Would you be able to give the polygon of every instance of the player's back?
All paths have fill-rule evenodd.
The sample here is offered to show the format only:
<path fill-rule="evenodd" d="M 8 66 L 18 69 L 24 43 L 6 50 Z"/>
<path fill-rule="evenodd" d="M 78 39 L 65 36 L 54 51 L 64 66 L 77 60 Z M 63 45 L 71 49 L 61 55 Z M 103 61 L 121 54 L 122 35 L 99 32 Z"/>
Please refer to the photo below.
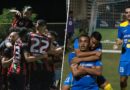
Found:
<path fill-rule="evenodd" d="M 29 36 L 29 45 L 30 51 L 33 55 L 40 54 L 45 54 L 43 53 L 47 52 L 48 49 L 50 44 L 49 39 L 49 38 L 42 34 L 32 33 L 30 33 Z"/>

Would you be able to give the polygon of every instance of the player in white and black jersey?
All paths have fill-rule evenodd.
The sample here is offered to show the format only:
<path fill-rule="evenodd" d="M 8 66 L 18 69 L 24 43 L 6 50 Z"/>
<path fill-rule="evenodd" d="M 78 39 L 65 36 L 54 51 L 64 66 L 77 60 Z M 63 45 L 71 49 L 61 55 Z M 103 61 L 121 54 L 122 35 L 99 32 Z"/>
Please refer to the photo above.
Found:
<path fill-rule="evenodd" d="M 33 62 L 29 64 L 29 78 L 30 90 L 49 90 L 50 81 L 49 80 L 48 75 L 49 77 L 48 70 L 50 70 L 50 66 L 49 68 L 47 58 L 45 59 L 38 59 L 38 60 Z M 33 32 L 29 33 L 28 36 L 28 40 L 29 46 L 28 44 L 29 49 L 29 53 L 34 56 L 40 55 L 43 54 L 47 54 L 50 46 L 50 40 L 47 36 L 43 34 L 46 29 L 46 22 L 43 20 L 38 20 L 35 27 L 36 27 L 36 29 L 35 33 Z"/>

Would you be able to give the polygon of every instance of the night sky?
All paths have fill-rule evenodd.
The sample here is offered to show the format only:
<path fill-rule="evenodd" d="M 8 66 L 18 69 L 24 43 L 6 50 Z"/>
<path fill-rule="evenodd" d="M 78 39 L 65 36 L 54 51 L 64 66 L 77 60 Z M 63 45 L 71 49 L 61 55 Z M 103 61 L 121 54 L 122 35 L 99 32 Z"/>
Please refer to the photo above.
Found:
<path fill-rule="evenodd" d="M 65 22 L 66 20 L 66 0 L 0 0 L 0 14 L 2 13 L 2 9 L 5 8 L 10 8 L 15 7 L 19 10 L 22 10 L 23 7 L 29 5 L 33 7 L 34 12 L 38 14 L 38 19 L 40 18 L 44 19 L 48 22 Z"/>

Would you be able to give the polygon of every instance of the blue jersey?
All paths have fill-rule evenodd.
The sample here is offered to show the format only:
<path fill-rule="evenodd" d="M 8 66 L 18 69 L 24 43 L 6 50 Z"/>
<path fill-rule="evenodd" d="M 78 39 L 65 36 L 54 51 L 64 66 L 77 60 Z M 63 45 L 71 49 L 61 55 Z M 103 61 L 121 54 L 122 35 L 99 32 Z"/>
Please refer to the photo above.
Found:
<path fill-rule="evenodd" d="M 124 21 L 126 22 L 121 23 L 118 29 L 118 38 L 122 40 L 123 40 L 122 49 L 122 53 L 120 59 L 120 61 L 130 61 L 130 55 L 129 57 L 130 49 L 130 26 L 128 21 Z"/>
<path fill-rule="evenodd" d="M 64 85 L 70 86 L 71 87 L 73 83 L 73 76 L 71 71 L 66 78 L 64 82 Z"/>
<path fill-rule="evenodd" d="M 70 66 L 72 59 L 76 56 L 75 52 L 70 52 L 72 53 L 69 53 L 68 58 L 68 62 Z"/>
<path fill-rule="evenodd" d="M 74 49 L 79 49 L 78 39 L 75 39 L 74 44 Z"/>
<path fill-rule="evenodd" d="M 64 85 L 70 86 L 71 88 L 73 81 L 73 76 L 71 71 L 67 76 L 64 82 Z M 74 52 L 70 52 L 72 53 L 69 53 L 68 58 L 68 62 L 70 66 L 71 64 L 71 60 L 75 57 L 75 53 Z"/>
<path fill-rule="evenodd" d="M 91 75 L 88 75 L 81 77 L 78 79 L 74 78 L 72 82 L 72 79 L 71 82 L 70 82 L 67 84 L 70 85 L 70 83 L 73 85 L 72 86 L 72 90 L 83 90 L 81 89 L 85 90 L 83 89 L 88 90 L 98 90 L 98 87 L 96 81 L 96 77 Z M 81 62 L 79 65 L 86 67 L 90 67 L 91 68 L 97 66 L 102 66 L 102 64 L 100 60 L 96 60 L 98 61 L 95 61 L 91 62 L 93 61 L 89 62 Z M 77 55 L 73 52 L 69 54 L 69 62 L 70 64 L 71 60 Z M 67 80 L 69 81 L 71 81 L 69 80 Z"/>
<path fill-rule="evenodd" d="M 79 46 L 78 39 L 75 39 L 74 44 L 74 49 L 79 49 Z M 98 47 L 97 47 L 93 50 L 100 51 L 102 50 L 102 45 L 103 44 L 99 43 Z"/>

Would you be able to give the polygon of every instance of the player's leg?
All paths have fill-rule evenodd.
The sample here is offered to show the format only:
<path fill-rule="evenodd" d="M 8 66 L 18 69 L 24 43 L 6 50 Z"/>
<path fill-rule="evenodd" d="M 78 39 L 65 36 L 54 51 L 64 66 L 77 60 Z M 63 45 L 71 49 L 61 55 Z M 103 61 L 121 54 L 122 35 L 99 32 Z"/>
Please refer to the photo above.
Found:
<path fill-rule="evenodd" d="M 55 78 L 54 76 L 55 82 L 55 86 L 58 90 L 59 89 L 60 79 L 61 73 L 61 69 L 55 69 Z"/>
<path fill-rule="evenodd" d="M 119 69 L 120 77 L 120 86 L 121 90 L 126 90 L 127 86 L 127 81 L 128 77 L 130 74 L 130 64 L 129 66 L 130 62 L 126 62 L 120 61 Z"/>
<path fill-rule="evenodd" d="M 127 85 L 127 81 L 128 77 L 126 76 L 120 76 L 120 84 L 121 90 L 126 90 Z"/>
<path fill-rule="evenodd" d="M 62 88 L 62 90 L 70 90 L 70 86 L 68 85 L 63 85 Z"/>
<path fill-rule="evenodd" d="M 104 84 L 104 85 L 103 89 L 106 90 L 113 90 L 112 86 L 111 85 L 107 80 Z"/>
<path fill-rule="evenodd" d="M 30 90 L 39 90 L 39 76 L 37 74 L 39 73 L 37 71 L 33 70 L 30 72 Z"/>
<path fill-rule="evenodd" d="M 98 86 L 104 90 L 113 90 L 113 89 L 110 83 L 106 80 L 104 76 L 98 76 L 97 78 L 97 82 Z"/>
<path fill-rule="evenodd" d="M 25 90 L 26 87 L 25 86 L 26 82 L 25 84 L 25 75 L 23 74 L 18 75 L 16 76 L 17 86 L 17 90 Z"/>

